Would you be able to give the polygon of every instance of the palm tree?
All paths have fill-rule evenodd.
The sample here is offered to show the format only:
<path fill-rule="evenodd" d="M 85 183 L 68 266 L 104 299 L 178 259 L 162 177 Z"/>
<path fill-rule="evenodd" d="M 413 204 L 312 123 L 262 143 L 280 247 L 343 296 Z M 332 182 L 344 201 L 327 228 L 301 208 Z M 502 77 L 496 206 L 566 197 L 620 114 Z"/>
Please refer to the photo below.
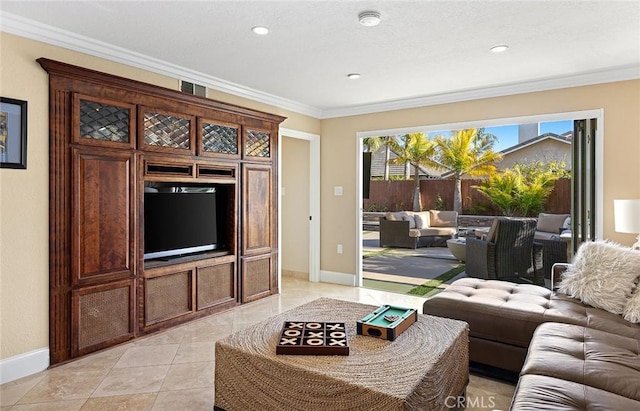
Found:
<path fill-rule="evenodd" d="M 460 213 L 462 209 L 461 179 L 463 175 L 478 176 L 491 176 L 497 171 L 494 163 L 502 160 L 502 155 L 492 150 L 496 141 L 496 137 L 490 134 L 484 133 L 484 129 L 467 129 L 454 132 L 450 139 L 443 136 L 436 136 L 435 141 L 438 153 L 434 159 L 437 167 L 452 173 L 455 180 L 453 206 L 454 210 Z"/>
<path fill-rule="evenodd" d="M 387 136 L 378 136 L 374 137 L 369 137 L 363 138 L 363 146 L 366 152 L 377 152 L 383 145 L 385 148 L 384 173 L 384 181 L 389 180 L 389 165 L 390 153 L 391 151 L 388 145 L 386 143 L 393 137 Z"/>
<path fill-rule="evenodd" d="M 390 139 L 387 144 L 397 157 L 388 161 L 392 164 L 405 164 L 406 170 L 413 166 L 415 171 L 414 180 L 413 205 L 413 211 L 422 211 L 422 206 L 420 192 L 420 167 L 430 165 L 434 162 L 432 159 L 435 154 L 435 143 L 427 138 L 424 133 L 411 133 L 402 136 L 396 139 Z"/>

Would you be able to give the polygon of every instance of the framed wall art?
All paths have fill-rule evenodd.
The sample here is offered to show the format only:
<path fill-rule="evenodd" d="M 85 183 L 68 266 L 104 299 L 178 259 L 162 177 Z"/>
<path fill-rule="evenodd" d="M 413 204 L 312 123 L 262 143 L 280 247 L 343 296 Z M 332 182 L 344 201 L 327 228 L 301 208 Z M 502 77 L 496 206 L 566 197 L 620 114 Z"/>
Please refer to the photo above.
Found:
<path fill-rule="evenodd" d="M 26 169 L 27 151 L 27 102 L 22 100 L 0 97 L 0 168 Z"/>

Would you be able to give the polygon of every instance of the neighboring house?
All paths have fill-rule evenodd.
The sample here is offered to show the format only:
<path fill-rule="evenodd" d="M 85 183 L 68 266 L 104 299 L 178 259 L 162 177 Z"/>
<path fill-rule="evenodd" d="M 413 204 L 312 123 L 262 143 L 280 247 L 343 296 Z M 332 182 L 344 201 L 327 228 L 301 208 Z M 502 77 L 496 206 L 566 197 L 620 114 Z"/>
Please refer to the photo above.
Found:
<path fill-rule="evenodd" d="M 537 161 L 541 161 L 544 163 L 555 160 L 558 161 L 565 161 L 567 170 L 571 170 L 571 151 L 572 133 L 568 132 L 561 135 L 553 133 L 546 133 L 519 143 L 502 151 L 503 160 L 497 164 L 499 170 L 511 168 L 517 163 L 527 163 Z"/>
<path fill-rule="evenodd" d="M 385 159 L 386 147 L 383 146 L 375 152 L 372 153 L 371 168 L 371 178 L 382 179 L 384 178 L 385 164 Z M 396 177 L 401 177 L 405 175 L 405 166 L 401 165 L 389 164 L 389 175 L 390 179 Z M 425 167 L 420 167 L 420 178 L 423 179 L 439 178 L 440 173 Z M 411 166 L 410 174 L 412 179 L 415 174 L 415 168 Z M 397 154 L 392 151 L 390 153 L 390 159 L 397 158 Z"/>
<path fill-rule="evenodd" d="M 520 143 L 500 151 L 504 158 L 496 166 L 499 171 L 511 168 L 517 163 L 528 163 L 537 161 L 541 161 L 545 164 L 551 161 L 564 161 L 566 165 L 566 170 L 571 170 L 571 162 L 572 150 L 571 146 L 573 133 L 569 131 L 560 135 L 550 132 L 528 138 L 521 135 L 519 137 Z M 441 174 L 441 178 L 448 178 L 452 176 L 451 171 Z M 462 178 L 472 178 L 466 175 Z"/>

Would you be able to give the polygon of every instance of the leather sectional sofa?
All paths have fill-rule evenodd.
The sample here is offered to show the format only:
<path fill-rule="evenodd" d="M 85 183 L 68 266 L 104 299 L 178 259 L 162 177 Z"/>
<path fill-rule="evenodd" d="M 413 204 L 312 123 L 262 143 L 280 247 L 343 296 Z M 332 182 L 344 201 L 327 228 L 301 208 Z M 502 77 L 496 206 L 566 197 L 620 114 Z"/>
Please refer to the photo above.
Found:
<path fill-rule="evenodd" d="M 562 293 L 553 292 L 541 286 L 471 278 L 464 278 L 456 281 L 439 294 L 425 301 L 423 313 L 467 321 L 470 326 L 470 362 L 519 373 L 518 385 L 511 406 L 512 410 L 566 409 L 592 409 L 605 410 L 640 409 L 640 325 L 627 321 L 620 315 L 587 305 Z M 566 268 L 555 266 L 554 271 Z"/>

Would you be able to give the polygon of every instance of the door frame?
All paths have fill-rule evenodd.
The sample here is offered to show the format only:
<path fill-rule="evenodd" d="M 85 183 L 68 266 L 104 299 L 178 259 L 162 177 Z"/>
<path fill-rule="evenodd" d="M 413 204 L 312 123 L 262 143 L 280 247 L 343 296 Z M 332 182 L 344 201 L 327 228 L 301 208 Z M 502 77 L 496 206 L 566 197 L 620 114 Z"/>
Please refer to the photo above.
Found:
<path fill-rule="evenodd" d="M 595 118 L 597 122 L 597 129 L 595 135 L 595 167 L 596 171 L 595 182 L 595 197 L 596 211 L 594 223 L 596 240 L 603 238 L 604 178 L 603 170 L 604 162 L 604 108 L 596 109 L 531 115 L 459 122 L 400 128 L 356 132 L 356 194 L 356 256 L 356 285 L 361 288 L 363 284 L 362 255 L 362 230 L 363 218 L 362 197 L 363 193 L 362 180 L 363 175 L 362 162 L 363 138 L 379 136 L 412 133 L 487 127 L 518 124 L 525 124 L 537 122 L 547 122 L 567 120 L 575 120 Z"/>
<path fill-rule="evenodd" d="M 318 282 L 320 279 L 320 135 L 297 130 L 280 127 L 279 130 L 278 149 L 278 153 L 282 154 L 282 138 L 294 138 L 309 141 L 309 214 L 310 218 L 309 225 L 309 282 Z M 280 251 L 278 254 L 278 284 L 281 284 L 282 262 L 282 231 L 281 227 L 282 217 L 282 209 L 279 205 L 278 210 L 278 248 Z M 282 157 L 278 163 L 278 193 L 281 193 L 282 181 Z"/>

